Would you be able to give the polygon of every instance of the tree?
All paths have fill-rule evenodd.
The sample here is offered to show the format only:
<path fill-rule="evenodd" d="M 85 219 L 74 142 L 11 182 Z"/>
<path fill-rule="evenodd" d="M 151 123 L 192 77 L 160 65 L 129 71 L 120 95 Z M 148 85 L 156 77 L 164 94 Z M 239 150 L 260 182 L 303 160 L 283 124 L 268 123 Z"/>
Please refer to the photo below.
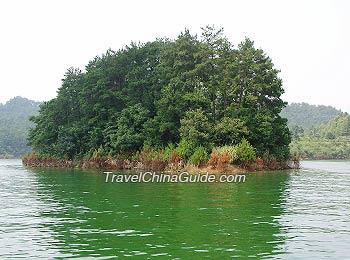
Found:
<path fill-rule="evenodd" d="M 141 104 L 137 104 L 122 110 L 120 115 L 117 121 L 116 128 L 116 132 L 112 131 L 108 132 L 108 139 L 109 145 L 112 149 L 112 153 L 116 154 L 117 152 L 121 151 L 126 152 L 138 150 L 142 147 L 145 139 L 144 134 L 144 129 L 143 125 L 147 120 L 149 111 L 141 106 Z"/>
<path fill-rule="evenodd" d="M 295 125 L 292 128 L 291 126 L 291 131 L 293 138 L 295 138 L 297 140 L 304 135 L 304 130 L 301 126 Z"/>
<path fill-rule="evenodd" d="M 245 126 L 244 122 L 239 119 L 235 118 L 226 117 L 222 117 L 220 121 L 215 125 L 214 130 L 215 128 L 214 135 L 214 141 L 215 145 L 219 146 L 228 145 L 235 145 L 239 143 L 241 139 L 245 136 L 248 136 L 249 132 L 248 128 Z"/>
<path fill-rule="evenodd" d="M 207 96 L 211 103 L 211 119 L 215 125 L 217 118 L 219 98 L 225 98 L 225 95 L 221 96 L 225 92 L 225 88 L 222 88 L 223 84 L 222 83 L 224 69 L 226 65 L 227 61 L 232 55 L 230 55 L 231 51 L 231 45 L 228 40 L 224 37 L 223 32 L 223 28 L 216 29 L 214 26 L 207 26 L 202 29 L 202 45 L 201 43 L 202 51 L 202 63 L 197 66 L 198 71 L 204 87 L 205 87 L 205 92 Z"/>
<path fill-rule="evenodd" d="M 202 36 L 198 37 L 185 30 L 175 40 L 161 39 L 145 43 L 133 43 L 117 51 L 109 50 L 105 53 L 92 59 L 87 65 L 84 72 L 71 68 L 66 73 L 56 98 L 42 105 L 39 115 L 32 119 L 36 126 L 30 131 L 29 142 L 35 151 L 39 153 L 60 158 L 79 158 L 85 155 L 91 155 L 93 151 L 98 150 L 114 155 L 121 152 L 134 152 L 146 144 L 158 149 L 166 147 L 171 143 L 189 157 L 188 152 L 200 146 L 209 149 L 214 145 L 228 145 L 237 144 L 244 136 L 254 147 L 258 156 L 268 153 L 282 159 L 288 157 L 290 136 L 285 120 L 279 115 L 285 104 L 281 98 L 283 93 L 282 82 L 270 58 L 260 49 L 256 49 L 252 41 L 247 39 L 235 49 L 224 35 L 223 30 L 208 26 L 202 29 Z"/>
<path fill-rule="evenodd" d="M 164 140 L 164 145 L 170 142 L 175 143 L 179 141 L 179 134 L 178 130 L 180 126 L 180 120 L 184 115 L 187 110 L 199 108 L 208 106 L 208 102 L 202 90 L 202 83 L 196 72 L 196 66 L 202 62 L 201 51 L 201 44 L 196 36 L 191 35 L 189 31 L 187 29 L 179 35 L 177 39 L 166 48 L 163 53 L 162 61 L 159 65 L 158 71 L 160 71 L 161 81 L 164 85 L 161 91 L 160 100 L 156 101 L 158 111 L 156 119 L 162 132 L 160 134 L 159 139 Z"/>
<path fill-rule="evenodd" d="M 259 155 L 267 153 L 274 154 L 278 157 L 285 158 L 289 156 L 290 133 L 286 124 L 287 120 L 281 118 L 279 114 L 286 103 L 280 98 L 284 92 L 281 79 L 278 76 L 279 71 L 275 69 L 271 60 L 261 49 L 255 49 L 253 41 L 247 39 L 239 45 L 235 57 L 237 72 L 234 78 L 236 100 L 231 106 L 232 112 L 238 114 L 240 118 L 244 121 L 251 133 L 247 138 L 257 150 Z"/>
<path fill-rule="evenodd" d="M 195 110 L 187 111 L 183 119 L 181 119 L 181 125 L 179 130 L 181 139 L 189 143 L 194 148 L 202 146 L 206 148 L 210 148 L 210 142 L 211 126 L 207 117 L 204 113 L 204 111 L 200 109 Z"/>

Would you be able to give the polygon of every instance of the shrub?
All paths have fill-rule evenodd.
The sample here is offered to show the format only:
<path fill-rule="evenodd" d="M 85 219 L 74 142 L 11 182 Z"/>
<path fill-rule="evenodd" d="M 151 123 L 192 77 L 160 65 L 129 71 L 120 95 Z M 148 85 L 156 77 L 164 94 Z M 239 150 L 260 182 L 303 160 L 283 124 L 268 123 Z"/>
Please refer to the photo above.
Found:
<path fill-rule="evenodd" d="M 143 165 L 144 169 L 155 170 L 161 170 L 165 168 L 165 164 L 163 160 L 164 154 L 164 150 L 158 151 L 154 150 L 152 147 L 148 146 L 144 146 L 142 150 L 140 151 L 139 156 L 140 161 Z"/>
<path fill-rule="evenodd" d="M 145 145 L 142 149 L 139 154 L 139 157 L 140 161 L 151 161 L 157 159 L 159 157 L 159 153 L 152 148 L 152 147 Z"/>
<path fill-rule="evenodd" d="M 140 158 L 140 151 L 135 151 L 137 152 L 133 152 L 131 156 L 131 160 L 134 161 L 138 161 Z"/>
<path fill-rule="evenodd" d="M 208 165 L 212 167 L 211 168 L 215 169 L 217 166 L 219 158 L 219 154 L 216 149 L 213 149 L 211 154 L 210 157 L 209 162 L 208 160 Z"/>
<path fill-rule="evenodd" d="M 196 166 L 199 166 L 206 162 L 208 158 L 208 155 L 204 147 L 201 146 L 197 148 L 196 149 L 195 151 L 190 158 L 190 162 Z"/>
<path fill-rule="evenodd" d="M 230 163 L 231 158 L 230 154 L 226 152 L 227 153 L 219 154 L 217 166 L 218 169 L 226 169 L 228 164 Z"/>
<path fill-rule="evenodd" d="M 216 149 L 219 154 L 224 154 L 228 153 L 230 155 L 230 159 L 229 162 L 232 163 L 238 159 L 237 152 L 237 150 L 235 146 L 231 146 L 225 145 L 227 146 L 217 147 Z"/>
<path fill-rule="evenodd" d="M 165 148 L 164 152 L 163 159 L 165 162 L 169 162 L 172 154 L 173 153 L 175 149 L 175 145 L 171 143 Z"/>
<path fill-rule="evenodd" d="M 254 161 L 256 159 L 256 155 L 253 146 L 244 138 L 243 138 L 240 143 L 236 146 L 237 158 L 238 161 L 245 164 L 246 163 L 250 161 Z"/>
<path fill-rule="evenodd" d="M 177 155 L 176 150 L 173 150 L 173 151 L 170 156 L 169 163 L 172 164 L 179 164 L 181 162 L 181 158 Z"/>
<path fill-rule="evenodd" d="M 212 167 L 211 168 L 215 169 L 217 168 L 221 169 L 225 169 L 230 162 L 231 157 L 229 153 L 228 152 L 220 153 L 219 153 L 217 149 L 213 149 L 212 154 L 211 152 L 210 158 L 208 162 L 208 165 Z"/>
<path fill-rule="evenodd" d="M 181 140 L 176 149 L 176 151 L 177 155 L 183 159 L 188 160 L 192 154 L 193 153 L 193 149 L 191 144 L 187 141 L 183 140 Z"/>
<path fill-rule="evenodd" d="M 266 166 L 266 162 L 264 161 L 265 160 L 259 157 L 257 157 L 256 160 L 249 165 L 251 170 L 263 170 L 265 167 Z"/>
<path fill-rule="evenodd" d="M 103 148 L 101 145 L 99 148 L 94 150 L 92 155 L 92 159 L 95 160 L 99 159 L 103 157 L 104 157 L 105 153 Z"/>

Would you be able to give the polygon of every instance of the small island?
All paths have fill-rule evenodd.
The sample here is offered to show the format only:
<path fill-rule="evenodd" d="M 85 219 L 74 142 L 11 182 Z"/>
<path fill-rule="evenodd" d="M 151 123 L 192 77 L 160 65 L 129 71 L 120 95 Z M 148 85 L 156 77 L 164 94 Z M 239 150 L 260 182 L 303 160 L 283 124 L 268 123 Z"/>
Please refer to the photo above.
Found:
<path fill-rule="evenodd" d="M 186 29 L 174 41 L 166 38 L 144 43 L 133 43 L 117 51 L 109 50 L 104 54 L 93 59 L 87 64 L 84 71 L 76 68 L 69 68 L 57 93 L 57 97 L 41 104 L 39 114 L 30 118 L 36 125 L 30 130 L 28 141 L 34 151 L 23 158 L 24 165 L 34 167 L 76 167 L 99 168 L 133 168 L 155 170 L 174 170 L 186 167 L 223 170 L 246 169 L 252 170 L 273 169 L 284 169 L 290 167 L 290 150 L 291 134 L 287 126 L 287 120 L 281 117 L 280 112 L 286 105 L 281 96 L 284 92 L 278 70 L 264 51 L 253 46 L 254 42 L 247 38 L 236 47 L 223 35 L 223 30 L 208 26 L 203 28 L 201 36 L 193 35 Z"/>

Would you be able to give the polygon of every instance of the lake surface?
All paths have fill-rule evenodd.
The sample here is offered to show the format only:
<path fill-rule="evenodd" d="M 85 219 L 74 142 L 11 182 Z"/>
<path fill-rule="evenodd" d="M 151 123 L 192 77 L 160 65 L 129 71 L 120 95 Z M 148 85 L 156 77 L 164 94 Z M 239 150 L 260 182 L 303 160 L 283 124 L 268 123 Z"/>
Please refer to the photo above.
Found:
<path fill-rule="evenodd" d="M 105 175 L 97 171 L 28 169 L 23 168 L 20 160 L 0 160 L 0 259 L 56 259 L 71 258 L 96 259 L 253 259 L 350 259 L 350 162 L 325 162 L 311 161 L 302 163 L 303 169 L 296 171 L 282 171 L 248 174 L 245 183 L 105 183 Z"/>

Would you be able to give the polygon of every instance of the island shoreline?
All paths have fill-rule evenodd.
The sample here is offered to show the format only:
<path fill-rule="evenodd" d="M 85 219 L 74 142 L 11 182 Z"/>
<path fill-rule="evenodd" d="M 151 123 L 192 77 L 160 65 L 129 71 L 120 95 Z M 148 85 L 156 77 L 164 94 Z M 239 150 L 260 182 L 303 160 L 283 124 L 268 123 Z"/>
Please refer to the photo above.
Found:
<path fill-rule="evenodd" d="M 286 161 L 281 161 L 273 160 L 269 161 L 260 159 L 238 165 L 238 164 L 225 163 L 216 165 L 215 166 L 204 163 L 200 165 L 195 165 L 190 163 L 186 163 L 182 161 L 175 163 L 170 163 L 158 160 L 150 161 L 145 161 L 125 159 L 117 159 L 109 157 L 96 158 L 92 159 L 74 160 L 66 160 L 50 158 L 45 158 L 34 155 L 22 157 L 22 162 L 25 167 L 32 168 L 70 168 L 91 169 L 114 170 L 128 170 L 159 171 L 181 172 L 185 171 L 191 173 L 210 173 L 214 174 L 229 173 L 242 173 L 262 171 L 297 169 L 300 167 L 298 158 L 296 158 Z"/>

